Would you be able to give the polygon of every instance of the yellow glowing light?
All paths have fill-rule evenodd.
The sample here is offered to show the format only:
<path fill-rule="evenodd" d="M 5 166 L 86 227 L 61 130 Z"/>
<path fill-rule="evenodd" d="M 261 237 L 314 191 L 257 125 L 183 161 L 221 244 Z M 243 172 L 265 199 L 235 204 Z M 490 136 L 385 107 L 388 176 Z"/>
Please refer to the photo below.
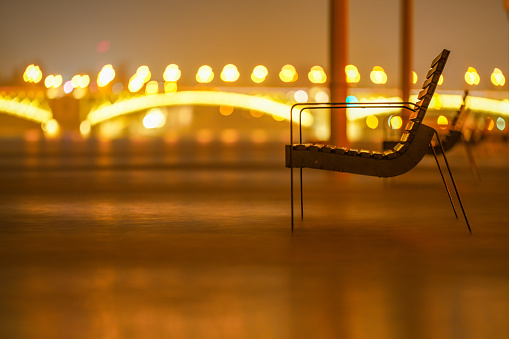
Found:
<path fill-rule="evenodd" d="M 27 67 L 23 75 L 23 78 L 25 82 L 33 83 L 37 83 L 41 81 L 43 76 L 42 72 L 38 66 L 32 64 L 28 66 Z"/>
<path fill-rule="evenodd" d="M 39 83 L 42 79 L 42 72 L 38 72 L 36 76 L 34 78 L 34 83 Z"/>
<path fill-rule="evenodd" d="M 471 67 L 470 66 L 465 74 L 465 81 L 470 85 L 478 85 L 480 81 L 480 77 L 475 68 Z"/>
<path fill-rule="evenodd" d="M 181 76 L 181 72 L 179 69 L 178 65 L 174 64 L 171 64 L 167 66 L 163 75 L 164 80 L 168 82 L 175 82 L 179 80 Z"/>
<path fill-rule="evenodd" d="M 90 135 L 91 131 L 91 125 L 89 121 L 87 120 L 85 120 L 81 122 L 79 129 L 80 129 L 80 133 L 83 137 L 87 137 Z"/>
<path fill-rule="evenodd" d="M 491 79 L 492 83 L 496 86 L 504 86 L 505 84 L 505 77 L 500 69 L 497 68 L 496 67 L 491 75 Z"/>
<path fill-rule="evenodd" d="M 214 75 L 213 71 L 211 67 L 207 65 L 204 65 L 199 68 L 197 73 L 196 76 L 196 80 L 200 83 L 209 83 L 213 80 L 214 76 Z"/>
<path fill-rule="evenodd" d="M 166 123 L 166 117 L 162 111 L 158 108 L 154 108 L 147 112 L 147 113 L 143 119 L 143 126 L 147 129 L 151 129 L 162 128 Z"/>
<path fill-rule="evenodd" d="M 164 86 L 164 90 L 166 94 L 173 94 L 177 92 L 178 87 L 176 82 L 166 82 Z"/>
<path fill-rule="evenodd" d="M 133 93 L 137 92 L 142 88 L 144 84 L 143 79 L 136 77 L 136 75 L 132 76 L 129 82 L 128 87 L 129 91 Z"/>
<path fill-rule="evenodd" d="M 87 93 L 87 89 L 85 88 L 77 87 L 72 93 L 73 97 L 76 99 L 81 99 L 85 97 Z"/>
<path fill-rule="evenodd" d="M 105 105 L 91 111 L 87 117 L 92 126 L 116 117 L 145 110 L 156 107 L 171 106 L 178 106 L 199 105 L 214 106 L 227 105 L 241 109 L 262 112 L 275 116 L 284 120 L 290 120 L 290 109 L 291 105 L 284 104 L 264 97 L 260 97 L 243 94 L 226 92 L 206 91 L 179 91 L 173 95 L 159 94 L 151 96 L 134 97 L 111 104 Z M 312 115 L 305 110 L 302 115 L 302 122 L 303 126 L 308 127 L 312 125 L 313 121 Z M 292 114 L 294 122 L 297 122 L 299 118 L 299 109 L 295 108 Z"/>
<path fill-rule="evenodd" d="M 19 98 L 13 98 L 7 97 L 3 98 L 0 94 L 0 111 L 7 114 L 38 123 L 43 124 L 52 119 L 52 112 L 47 109 L 41 108 L 38 100 L 31 101 L 25 98 L 22 102 Z"/>
<path fill-rule="evenodd" d="M 257 65 L 253 70 L 253 75 L 258 78 L 264 78 L 268 75 L 268 71 L 266 67 L 262 65 Z"/>
<path fill-rule="evenodd" d="M 138 68 L 136 72 L 136 77 L 141 79 L 145 83 L 146 83 L 150 80 L 151 76 L 151 73 L 148 66 L 144 65 Z"/>
<path fill-rule="evenodd" d="M 76 75 L 71 79 L 71 83 L 73 88 L 77 88 L 80 87 L 81 75 Z"/>
<path fill-rule="evenodd" d="M 345 71 L 348 84 L 349 83 L 358 83 L 360 80 L 360 74 L 356 66 L 352 65 L 348 65 L 345 67 Z"/>
<path fill-rule="evenodd" d="M 46 88 L 50 88 L 53 87 L 53 86 L 55 79 L 54 75 L 50 75 L 48 76 L 47 76 L 44 83 Z"/>
<path fill-rule="evenodd" d="M 104 87 L 110 83 L 115 77 L 115 70 L 114 70 L 112 65 L 111 64 L 107 64 L 102 68 L 98 75 L 97 82 L 98 86 L 100 87 Z"/>
<path fill-rule="evenodd" d="M 223 81 L 228 82 L 234 82 L 238 79 L 240 75 L 236 66 L 232 64 L 227 64 L 229 65 L 224 66 L 220 76 Z"/>
<path fill-rule="evenodd" d="M 384 84 L 386 83 L 388 79 L 386 74 L 383 68 L 379 66 L 375 66 L 371 72 L 370 74 L 370 78 L 373 83 L 378 84 Z"/>
<path fill-rule="evenodd" d="M 61 75 L 56 75 L 55 77 L 54 75 L 53 88 L 57 88 L 61 86 L 63 81 L 63 79 Z"/>
<path fill-rule="evenodd" d="M 416 84 L 418 80 L 418 76 L 416 72 L 414 71 L 412 71 L 412 83 L 415 84 Z"/>
<path fill-rule="evenodd" d="M 294 82 L 298 79 L 298 75 L 294 66 L 289 64 L 283 66 L 279 74 L 280 79 L 284 82 Z"/>
<path fill-rule="evenodd" d="M 306 91 L 302 90 L 299 90 L 294 93 L 294 97 L 295 101 L 299 103 L 303 103 L 308 101 L 308 95 Z"/>
<path fill-rule="evenodd" d="M 232 106 L 224 105 L 220 105 L 219 108 L 220 113 L 225 116 L 231 115 L 233 113 L 234 109 L 234 107 Z"/>
<path fill-rule="evenodd" d="M 430 106 L 434 108 L 433 109 L 437 110 L 441 110 L 443 108 L 443 104 L 442 95 L 435 93 L 430 103 Z"/>
<path fill-rule="evenodd" d="M 444 77 L 442 73 L 439 78 L 438 85 L 442 85 L 444 81 Z"/>
<path fill-rule="evenodd" d="M 402 118 L 398 116 L 392 116 L 392 118 L 390 120 L 390 124 L 391 128 L 396 130 L 401 128 L 403 123 Z"/>
<path fill-rule="evenodd" d="M 153 80 L 154 81 L 149 81 L 146 86 L 145 91 L 146 95 L 154 95 L 158 93 L 159 91 L 159 87 L 158 82 Z"/>
<path fill-rule="evenodd" d="M 23 78 L 25 82 L 32 82 L 32 78 L 30 76 L 32 70 L 35 66 L 32 64 L 28 66 L 27 67 L 24 73 L 23 74 Z"/>
<path fill-rule="evenodd" d="M 259 118 L 263 116 L 264 114 L 264 112 L 254 111 L 256 110 L 250 110 L 250 114 L 252 117 Z"/>
<path fill-rule="evenodd" d="M 252 73 L 251 76 L 252 81 L 256 83 L 260 83 L 264 81 L 266 78 L 268 74 L 268 71 L 266 67 L 262 65 L 259 65 L 254 68 Z"/>
<path fill-rule="evenodd" d="M 321 66 L 313 66 L 308 74 L 308 77 L 311 82 L 314 83 L 318 84 L 325 83 L 327 79 L 325 72 Z"/>
<path fill-rule="evenodd" d="M 327 102 L 330 100 L 329 96 L 325 91 L 321 90 L 320 90 L 315 93 L 314 98 L 316 102 Z"/>
<path fill-rule="evenodd" d="M 378 126 L 379 122 L 378 118 L 374 115 L 371 115 L 366 117 L 366 125 L 371 129 L 376 129 Z"/>
<path fill-rule="evenodd" d="M 82 88 L 86 88 L 90 83 L 90 77 L 87 75 L 82 75 L 79 82 L 79 87 Z"/>
<path fill-rule="evenodd" d="M 445 115 L 440 115 L 437 119 L 437 124 L 440 126 L 447 126 L 449 122 L 448 121 L 447 117 L 443 116 Z"/>
<path fill-rule="evenodd" d="M 54 137 L 58 135 L 60 130 L 59 124 L 58 123 L 55 119 L 52 119 L 42 124 L 42 128 L 45 133 L 50 137 Z"/>

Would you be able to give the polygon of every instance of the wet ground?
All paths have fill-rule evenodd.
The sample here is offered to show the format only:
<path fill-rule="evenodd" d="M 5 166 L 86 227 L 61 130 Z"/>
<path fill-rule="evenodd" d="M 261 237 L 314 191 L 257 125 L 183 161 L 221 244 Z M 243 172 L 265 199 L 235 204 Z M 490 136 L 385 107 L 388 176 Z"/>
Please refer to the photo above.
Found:
<path fill-rule="evenodd" d="M 296 219 L 294 234 L 290 230 L 290 173 L 283 166 L 283 145 L 189 145 L 155 142 L 75 143 L 69 142 L 28 144 L 9 141 L 0 146 L 0 338 L 425 338 L 509 338 L 509 224 L 507 220 L 509 177 L 509 149 L 500 146 L 475 150 L 482 181 L 476 184 L 462 147 L 448 155 L 473 232 L 470 236 L 458 205 L 459 221 L 455 218 L 433 158 L 427 158 L 407 175 L 386 179 L 304 170 L 305 219 Z"/>

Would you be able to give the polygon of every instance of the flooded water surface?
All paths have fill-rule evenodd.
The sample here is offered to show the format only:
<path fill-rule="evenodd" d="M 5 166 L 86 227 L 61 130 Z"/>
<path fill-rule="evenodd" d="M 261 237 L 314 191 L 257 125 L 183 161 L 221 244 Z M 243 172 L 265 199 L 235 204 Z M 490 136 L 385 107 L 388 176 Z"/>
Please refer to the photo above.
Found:
<path fill-rule="evenodd" d="M 284 145 L 186 145 L 146 142 L 26 144 L 11 142 L 0 147 L 0 338 L 447 338 L 509 338 L 509 225 L 506 212 L 509 162 L 505 156 L 480 156 L 481 183 L 474 181 L 464 153 L 452 153 L 450 160 L 474 235 L 469 234 L 463 217 L 456 221 L 433 159 L 425 159 L 417 168 L 399 178 L 383 179 L 304 170 L 304 221 L 300 219 L 297 193 L 295 232 L 290 231 L 290 171 L 284 168 Z"/>

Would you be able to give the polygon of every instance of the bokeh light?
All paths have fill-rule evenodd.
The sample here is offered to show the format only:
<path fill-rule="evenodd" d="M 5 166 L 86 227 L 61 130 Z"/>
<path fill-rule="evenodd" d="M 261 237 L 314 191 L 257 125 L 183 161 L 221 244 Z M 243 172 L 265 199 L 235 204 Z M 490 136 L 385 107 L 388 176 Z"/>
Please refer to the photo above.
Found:
<path fill-rule="evenodd" d="M 360 74 L 356 66 L 352 65 L 347 65 L 345 68 L 346 78 L 348 83 L 358 83 L 360 80 Z"/>
<path fill-rule="evenodd" d="M 65 82 L 64 87 L 63 85 L 64 91 L 67 95 L 68 94 L 72 92 L 74 88 L 73 85 L 72 81 L 71 80 L 67 80 L 69 81 Z"/>
<path fill-rule="evenodd" d="M 399 116 L 391 116 L 390 121 L 389 119 L 390 125 L 390 127 L 395 130 L 400 129 L 402 126 L 403 122 L 401 117 Z"/>
<path fill-rule="evenodd" d="M 159 85 L 157 81 L 153 80 L 147 83 L 145 90 L 146 95 L 153 95 L 158 94 L 159 90 Z"/>
<path fill-rule="evenodd" d="M 280 79 L 284 82 L 288 83 L 290 82 L 294 82 L 298 79 L 298 75 L 296 70 L 294 66 L 289 64 L 283 66 L 279 74 Z"/>
<path fill-rule="evenodd" d="M 220 77 L 223 81 L 228 82 L 233 82 L 237 81 L 240 75 L 236 66 L 232 64 L 228 64 L 226 65 L 225 65 L 221 73 Z"/>
<path fill-rule="evenodd" d="M 374 115 L 369 115 L 371 116 L 366 117 L 366 124 L 368 128 L 372 129 L 376 129 L 378 126 L 379 122 L 378 118 Z"/>
<path fill-rule="evenodd" d="M 23 78 L 25 82 L 32 83 L 39 83 L 42 79 L 43 75 L 42 72 L 39 67 L 33 64 L 32 64 L 28 66 L 27 67 L 23 75 Z"/>
<path fill-rule="evenodd" d="M 220 114 L 222 114 L 224 116 L 228 116 L 232 114 L 234 110 L 234 108 L 233 106 L 225 105 L 220 105 L 219 108 Z"/>
<path fill-rule="evenodd" d="M 59 123 L 54 119 L 52 119 L 42 124 L 42 126 L 41 126 L 43 130 L 48 137 L 55 137 L 59 135 L 60 129 Z"/>
<path fill-rule="evenodd" d="M 440 115 L 437 119 L 437 125 L 438 125 L 442 128 L 446 128 L 449 123 L 448 119 L 444 115 Z"/>
<path fill-rule="evenodd" d="M 262 65 L 259 65 L 254 68 L 252 73 L 251 76 L 252 81 L 256 83 L 260 83 L 264 81 L 266 78 L 268 74 L 268 71 L 266 67 Z"/>
<path fill-rule="evenodd" d="M 114 70 L 112 65 L 110 64 L 106 64 L 108 65 L 103 66 L 97 77 L 97 85 L 100 87 L 104 87 L 110 83 L 115 77 L 115 70 Z"/>
<path fill-rule="evenodd" d="M 299 90 L 294 93 L 294 97 L 295 101 L 299 103 L 303 103 L 308 101 L 308 95 L 306 91 L 302 90 Z"/>
<path fill-rule="evenodd" d="M 143 65 L 139 67 L 136 72 L 136 77 L 142 79 L 144 83 L 147 83 L 151 78 L 151 72 L 148 66 L 144 65 Z"/>
<path fill-rule="evenodd" d="M 214 76 L 214 75 L 213 71 L 211 67 L 207 65 L 204 65 L 199 68 L 197 73 L 196 76 L 196 80 L 200 83 L 209 83 L 213 80 Z"/>
<path fill-rule="evenodd" d="M 146 114 L 143 119 L 143 126 L 147 129 L 154 129 L 163 127 L 166 123 L 166 117 L 164 113 L 158 108 L 154 108 L 149 111 Z"/>
<path fill-rule="evenodd" d="M 166 82 L 164 86 L 164 92 L 167 94 L 173 94 L 177 92 L 178 87 L 176 82 Z"/>
<path fill-rule="evenodd" d="M 44 83 L 46 88 L 57 88 L 61 86 L 62 82 L 62 76 L 60 75 L 48 75 L 45 80 Z"/>
<path fill-rule="evenodd" d="M 168 82 L 175 82 L 179 80 L 181 76 L 181 72 L 178 65 L 174 64 L 169 64 L 166 68 L 163 75 L 164 80 Z"/>
<path fill-rule="evenodd" d="M 311 82 L 317 84 L 321 84 L 326 82 L 327 78 L 326 74 L 324 70 L 321 66 L 313 66 L 308 74 L 308 77 Z"/>
<path fill-rule="evenodd" d="M 471 67 L 469 67 L 464 77 L 467 84 L 470 85 L 478 85 L 480 81 L 480 77 L 475 68 Z"/>
<path fill-rule="evenodd" d="M 504 86 L 506 81 L 505 77 L 502 72 L 499 68 L 495 68 L 491 75 L 491 82 L 496 86 Z"/>
<path fill-rule="evenodd" d="M 87 120 L 85 120 L 81 122 L 79 129 L 80 129 L 80 133 L 83 137 L 87 137 L 90 135 L 91 131 L 91 125 L 89 121 Z"/>
<path fill-rule="evenodd" d="M 375 84 L 385 84 L 387 81 L 388 80 L 387 75 L 382 67 L 378 66 L 375 66 L 372 71 L 371 70 L 370 77 L 371 81 Z"/>
<path fill-rule="evenodd" d="M 501 117 L 499 117 L 496 122 L 496 125 L 499 130 L 502 131 L 505 129 L 506 125 L 506 124 L 505 120 Z"/>

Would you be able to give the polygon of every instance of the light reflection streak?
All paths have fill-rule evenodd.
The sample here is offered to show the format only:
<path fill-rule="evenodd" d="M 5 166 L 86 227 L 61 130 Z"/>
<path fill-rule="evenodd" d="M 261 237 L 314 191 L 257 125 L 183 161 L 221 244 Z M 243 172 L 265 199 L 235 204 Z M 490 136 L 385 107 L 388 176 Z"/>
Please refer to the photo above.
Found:
<path fill-rule="evenodd" d="M 52 119 L 53 115 L 50 110 L 39 107 L 39 103 L 37 100 L 33 101 L 26 99 L 21 100 L 18 98 L 0 97 L 0 112 L 1 112 L 38 123 L 46 123 Z"/>
<path fill-rule="evenodd" d="M 272 99 L 244 94 L 214 91 L 182 91 L 169 96 L 165 94 L 159 94 L 148 97 L 140 96 L 110 104 L 103 105 L 96 110 L 89 113 L 87 119 L 90 123 L 93 126 L 110 119 L 152 108 L 166 106 L 191 105 L 196 105 L 219 106 L 226 105 L 248 110 L 258 111 L 267 113 L 282 119 L 289 120 L 290 116 L 290 105 L 274 101 Z M 307 111 L 302 116 L 302 124 L 307 127 L 312 126 L 313 118 Z M 294 119 L 298 119 L 298 110 L 293 110 Z"/>

